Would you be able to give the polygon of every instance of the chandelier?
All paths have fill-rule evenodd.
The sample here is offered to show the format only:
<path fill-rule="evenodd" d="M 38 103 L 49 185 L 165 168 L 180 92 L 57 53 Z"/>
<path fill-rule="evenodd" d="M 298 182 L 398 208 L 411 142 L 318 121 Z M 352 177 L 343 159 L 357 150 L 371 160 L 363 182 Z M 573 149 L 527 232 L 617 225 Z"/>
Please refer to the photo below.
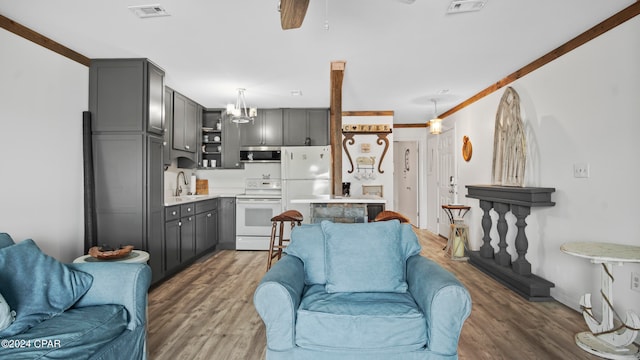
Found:
<path fill-rule="evenodd" d="M 251 121 L 252 123 L 257 115 L 257 108 L 247 108 L 244 93 L 246 89 L 242 88 L 238 88 L 237 91 L 238 92 L 237 99 L 235 104 L 228 104 L 226 110 L 227 115 L 231 115 L 231 122 L 238 124 L 243 124 L 247 123 Z"/>
<path fill-rule="evenodd" d="M 438 118 L 437 113 L 437 106 L 436 101 L 437 100 L 433 99 L 432 100 L 434 104 L 434 118 L 432 119 L 428 122 L 431 135 L 432 134 L 440 134 L 442 131 L 442 119 Z"/>

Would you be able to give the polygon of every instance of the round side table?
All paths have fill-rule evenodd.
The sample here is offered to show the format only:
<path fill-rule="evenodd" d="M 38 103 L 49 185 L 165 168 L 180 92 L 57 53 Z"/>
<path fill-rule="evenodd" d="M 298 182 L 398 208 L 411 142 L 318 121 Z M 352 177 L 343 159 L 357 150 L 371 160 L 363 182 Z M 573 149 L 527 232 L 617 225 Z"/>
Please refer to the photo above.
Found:
<path fill-rule="evenodd" d="M 638 359 L 640 355 L 639 350 L 633 343 L 640 327 L 640 317 L 629 309 L 626 314 L 626 319 L 617 319 L 624 322 L 622 327 L 614 328 L 614 315 L 618 316 L 613 307 L 613 279 L 612 264 L 621 265 L 626 262 L 640 262 L 640 247 L 636 246 L 606 243 L 590 242 L 571 242 L 561 245 L 561 251 L 570 255 L 588 259 L 595 264 L 601 264 L 601 293 L 604 298 L 602 302 L 602 320 L 598 321 L 594 316 L 591 305 L 591 294 L 587 293 L 581 297 L 580 302 L 584 319 L 591 331 L 575 334 L 575 341 L 578 346 L 589 353 L 608 359 Z"/>
<path fill-rule="evenodd" d="M 124 257 L 116 259 L 108 260 L 103 260 L 95 258 L 90 255 L 84 255 L 77 258 L 72 263 L 87 263 L 91 262 L 108 263 L 113 262 L 136 263 L 147 263 L 149 259 L 149 253 L 145 251 L 139 250 L 133 250 L 130 254 Z"/>

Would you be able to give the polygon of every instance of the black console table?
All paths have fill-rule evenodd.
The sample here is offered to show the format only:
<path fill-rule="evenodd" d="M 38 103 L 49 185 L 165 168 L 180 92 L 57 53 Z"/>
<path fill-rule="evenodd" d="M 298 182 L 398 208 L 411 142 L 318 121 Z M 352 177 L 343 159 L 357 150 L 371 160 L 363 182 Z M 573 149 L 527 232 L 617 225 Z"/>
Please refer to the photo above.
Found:
<path fill-rule="evenodd" d="M 531 213 L 531 207 L 547 207 L 556 205 L 551 200 L 551 194 L 556 188 L 525 187 L 511 187 L 491 185 L 468 185 L 466 197 L 480 199 L 480 208 L 485 212 L 482 219 L 483 237 L 483 243 L 479 251 L 469 251 L 469 262 L 473 265 L 502 283 L 517 293 L 530 301 L 551 301 L 550 288 L 556 285 L 531 273 L 531 265 L 526 258 L 528 247 L 528 240 L 525 232 L 526 218 Z M 510 211 L 515 215 L 517 231 L 515 242 L 516 260 L 512 262 L 511 257 L 507 249 L 506 233 L 509 228 L 504 216 Z M 498 213 L 497 229 L 499 237 L 498 250 L 495 254 L 491 243 L 490 231 L 492 227 L 492 220 L 490 214 L 492 208 Z"/>

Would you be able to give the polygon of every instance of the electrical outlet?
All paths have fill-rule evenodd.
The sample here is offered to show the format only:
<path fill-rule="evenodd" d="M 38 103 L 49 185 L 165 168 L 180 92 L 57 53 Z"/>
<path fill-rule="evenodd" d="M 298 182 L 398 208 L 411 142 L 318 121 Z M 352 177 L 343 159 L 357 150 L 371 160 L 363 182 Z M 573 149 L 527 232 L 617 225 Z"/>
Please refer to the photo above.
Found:
<path fill-rule="evenodd" d="M 632 272 L 631 275 L 631 288 L 632 290 L 640 292 L 640 273 L 634 272 Z"/>
<path fill-rule="evenodd" d="M 573 166 L 574 173 L 574 177 L 577 178 L 589 178 L 589 164 L 587 163 L 575 163 Z"/>

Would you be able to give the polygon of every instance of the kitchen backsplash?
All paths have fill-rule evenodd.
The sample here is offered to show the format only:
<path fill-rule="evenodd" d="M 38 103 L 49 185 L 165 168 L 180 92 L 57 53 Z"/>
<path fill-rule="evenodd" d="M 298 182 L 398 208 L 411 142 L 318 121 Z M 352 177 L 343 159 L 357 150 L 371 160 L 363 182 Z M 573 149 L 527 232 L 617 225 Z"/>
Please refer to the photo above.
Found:
<path fill-rule="evenodd" d="M 194 172 L 197 179 L 207 179 L 209 187 L 209 194 L 226 195 L 231 195 L 244 193 L 245 178 L 261 178 L 266 175 L 272 178 L 280 178 L 280 163 L 246 163 L 244 169 L 224 169 L 208 170 L 186 169 L 178 168 L 175 160 L 165 172 L 164 182 L 165 194 L 165 198 L 174 196 L 176 188 L 176 178 L 180 171 L 183 171 L 188 181 L 191 182 L 191 176 Z M 183 186 L 183 195 L 187 194 L 189 186 Z"/>

